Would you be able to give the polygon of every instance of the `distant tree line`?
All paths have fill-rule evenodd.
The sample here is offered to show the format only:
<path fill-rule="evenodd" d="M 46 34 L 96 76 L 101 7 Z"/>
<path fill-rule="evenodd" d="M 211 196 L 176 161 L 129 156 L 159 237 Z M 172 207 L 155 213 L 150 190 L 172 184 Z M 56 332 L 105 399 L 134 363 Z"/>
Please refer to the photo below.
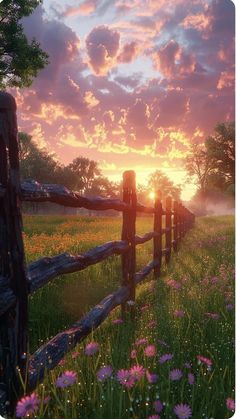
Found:
<path fill-rule="evenodd" d="M 212 135 L 206 138 L 204 144 L 193 144 L 191 147 L 191 151 L 186 160 L 186 167 L 189 177 L 195 176 L 197 187 L 199 188 L 193 200 L 201 202 L 202 210 L 204 213 L 204 208 L 207 200 L 215 201 L 216 202 L 224 199 L 233 201 L 235 190 L 235 122 L 229 122 L 225 123 L 221 123 L 216 126 Z"/>

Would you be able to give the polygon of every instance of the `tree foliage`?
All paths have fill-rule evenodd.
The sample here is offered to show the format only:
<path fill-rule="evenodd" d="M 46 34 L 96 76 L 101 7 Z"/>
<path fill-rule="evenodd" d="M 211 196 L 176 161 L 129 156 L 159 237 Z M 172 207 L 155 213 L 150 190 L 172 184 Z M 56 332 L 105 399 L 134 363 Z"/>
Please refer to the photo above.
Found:
<path fill-rule="evenodd" d="M 174 185 L 174 184 L 162 171 L 158 170 L 156 170 L 156 171 L 149 175 L 147 187 L 148 187 L 149 192 L 152 191 L 156 192 L 156 191 L 160 190 L 162 193 L 163 198 L 168 196 L 168 195 L 172 197 L 173 199 L 178 200 L 180 199 L 181 189 L 180 185 Z"/>
<path fill-rule="evenodd" d="M 33 78 L 37 76 L 39 70 L 43 69 L 48 62 L 48 56 L 40 47 L 38 42 L 34 39 L 29 43 L 23 31 L 23 27 L 20 21 L 23 17 L 30 15 L 41 2 L 41 0 L 3 0 L 0 4 L 0 88 L 13 87 L 11 86 L 24 87 L 30 86 L 32 82 Z"/>

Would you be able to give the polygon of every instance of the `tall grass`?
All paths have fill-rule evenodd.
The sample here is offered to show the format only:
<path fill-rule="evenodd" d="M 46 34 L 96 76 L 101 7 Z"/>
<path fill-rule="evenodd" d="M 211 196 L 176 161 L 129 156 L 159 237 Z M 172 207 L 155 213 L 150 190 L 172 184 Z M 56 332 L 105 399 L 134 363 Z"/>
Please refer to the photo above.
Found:
<path fill-rule="evenodd" d="M 233 398 L 234 386 L 234 323 L 232 306 L 233 302 L 234 270 L 234 219 L 228 216 L 198 219 L 194 229 L 185 236 L 178 253 L 173 256 L 168 267 L 164 265 L 162 277 L 156 281 L 146 282 L 138 286 L 134 320 L 127 317 L 123 323 L 115 324 L 113 320 L 120 317 L 120 310 L 116 309 L 107 320 L 71 353 L 67 355 L 64 361 L 48 375 L 36 391 L 41 401 L 35 417 L 42 418 L 88 418 L 95 419 L 146 418 L 155 414 L 163 418 L 175 418 L 174 407 L 180 403 L 188 405 L 194 419 L 205 418 L 222 419 L 232 417 L 232 412 L 226 407 L 226 399 Z M 30 300 L 30 342 L 32 351 L 43 341 L 77 319 L 102 298 L 118 286 L 120 279 L 120 257 L 115 257 L 79 273 L 59 278 L 38 292 Z M 80 252 L 109 240 L 120 239 L 120 219 L 110 219 L 67 217 L 26 217 L 25 222 L 25 240 L 28 262 L 44 255 L 52 255 L 63 251 Z M 151 384 L 145 375 L 130 388 L 120 384 L 117 379 L 117 372 L 121 369 L 129 369 L 134 365 L 141 365 L 147 371 L 158 375 L 157 383 Z M 137 247 L 138 269 L 152 259 L 152 244 Z M 63 389 L 56 386 L 56 379 L 67 370 L 76 372 L 77 376 L 74 384 Z M 98 380 L 97 373 L 103 365 L 110 365 L 113 370 L 112 376 L 103 382 Z M 152 230 L 152 220 L 148 218 L 138 218 L 138 234 Z M 90 341 L 98 342 L 99 351 L 92 356 L 87 356 L 83 350 Z M 183 376 L 177 381 L 172 381 L 169 376 L 172 369 L 179 369 Z M 147 345 L 154 345 L 157 352 L 155 356 L 149 357 L 144 353 Z M 164 406 L 160 413 L 156 412 L 153 403 L 159 399 Z M 173 359 L 160 364 L 160 357 L 167 353 L 172 354 Z M 194 384 L 190 384 L 188 374 L 192 374 Z M 146 343 L 139 345 L 137 341 L 146 338 Z M 51 400 L 42 403 L 48 395 Z M 198 355 L 205 357 L 199 362 Z"/>

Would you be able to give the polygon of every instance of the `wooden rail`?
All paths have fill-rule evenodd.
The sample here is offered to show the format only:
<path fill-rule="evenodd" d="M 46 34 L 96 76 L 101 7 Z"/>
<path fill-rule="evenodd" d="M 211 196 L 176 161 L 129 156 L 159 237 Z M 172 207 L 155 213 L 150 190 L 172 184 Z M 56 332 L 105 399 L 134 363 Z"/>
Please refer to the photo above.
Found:
<path fill-rule="evenodd" d="M 153 271 L 156 278 L 160 276 L 163 257 L 168 264 L 172 249 L 176 251 L 182 238 L 194 222 L 194 214 L 167 196 L 164 211 L 161 199 L 161 191 L 156 191 L 155 207 L 147 207 L 137 202 L 136 191 L 135 172 L 129 170 L 123 174 L 123 200 L 95 197 L 87 198 L 60 185 L 42 185 L 32 180 L 20 184 L 19 169 L 19 160 L 15 100 L 8 94 L 0 92 L 0 261 L 0 415 L 13 414 L 17 399 L 22 393 L 18 370 L 27 384 L 27 392 L 33 390 L 43 379 L 46 370 L 54 368 L 65 355 L 70 350 L 103 322 L 114 308 L 121 305 L 123 314 L 127 307 L 127 301 L 135 299 L 136 285 L 142 281 Z M 28 344 L 27 311 L 28 296 L 60 275 L 80 271 L 113 255 L 121 255 L 122 275 L 120 288 L 106 297 L 86 315 L 65 331 L 61 332 L 31 355 L 27 351 Z M 20 201 L 43 202 L 52 202 L 66 206 L 81 207 L 94 210 L 103 210 L 114 209 L 123 213 L 121 240 L 109 242 L 94 248 L 82 254 L 73 255 L 65 253 L 50 257 L 44 257 L 25 267 Z M 136 273 L 136 246 L 144 243 L 153 239 L 153 260 L 140 271 Z M 136 235 L 136 216 L 137 212 L 154 214 L 153 230 L 141 237 Z M 163 235 L 165 236 L 165 247 L 162 249 Z M 162 228 L 164 215 L 166 228 Z"/>

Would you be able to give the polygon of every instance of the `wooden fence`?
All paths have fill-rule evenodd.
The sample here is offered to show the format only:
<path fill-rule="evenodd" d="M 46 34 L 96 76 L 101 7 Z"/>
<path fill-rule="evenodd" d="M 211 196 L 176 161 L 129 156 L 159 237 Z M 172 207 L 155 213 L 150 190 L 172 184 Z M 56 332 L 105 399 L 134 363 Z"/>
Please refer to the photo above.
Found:
<path fill-rule="evenodd" d="M 100 197 L 86 198 L 59 185 L 43 185 L 33 181 L 20 183 L 17 129 L 15 100 L 10 94 L 0 93 L 0 413 L 13 412 L 17 398 L 23 393 L 19 378 L 19 372 L 25 381 L 27 392 L 32 391 L 43 378 L 46 370 L 52 370 L 65 355 L 71 349 L 101 324 L 115 307 L 121 305 L 123 312 L 127 307 L 127 301 L 135 299 L 135 289 L 137 284 L 153 271 L 156 278 L 160 275 L 163 255 L 167 264 L 170 260 L 172 249 L 176 251 L 181 240 L 194 223 L 194 215 L 179 202 L 173 202 L 170 197 L 166 197 L 165 210 L 162 206 L 161 193 L 157 191 L 154 207 L 146 207 L 137 202 L 136 194 L 135 175 L 134 171 L 128 171 L 123 174 L 123 200 L 104 199 Z M 87 314 L 68 329 L 58 334 L 31 355 L 28 354 L 27 305 L 29 295 L 60 275 L 80 271 L 115 254 L 121 255 L 122 275 L 120 288 L 106 297 Z M 66 253 L 51 257 L 44 257 L 26 267 L 22 234 L 21 201 L 42 202 L 53 202 L 66 206 L 96 210 L 114 209 L 123 213 L 123 220 L 121 240 L 109 242 L 81 254 L 73 255 Z M 140 271 L 136 273 L 136 246 L 153 239 L 153 260 Z M 154 214 L 153 230 L 141 237 L 136 235 L 135 229 L 137 212 Z M 165 235 L 165 247 L 162 248 L 162 235 Z"/>

